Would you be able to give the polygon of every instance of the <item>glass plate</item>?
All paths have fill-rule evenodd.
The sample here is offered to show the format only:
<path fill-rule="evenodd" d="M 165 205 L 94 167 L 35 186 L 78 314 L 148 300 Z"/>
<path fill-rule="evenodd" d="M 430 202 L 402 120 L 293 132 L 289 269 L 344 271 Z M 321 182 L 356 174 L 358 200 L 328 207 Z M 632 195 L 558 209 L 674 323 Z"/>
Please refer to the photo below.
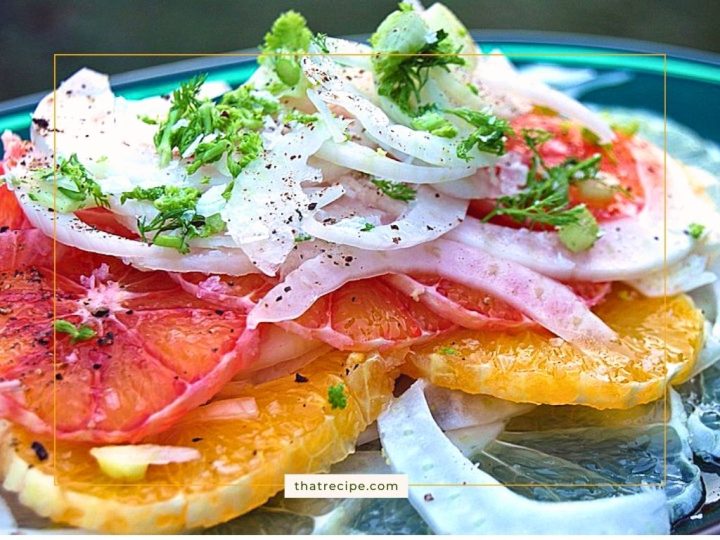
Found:
<path fill-rule="evenodd" d="M 472 33 L 486 53 L 496 48 L 507 54 L 518 67 L 546 80 L 588 103 L 617 112 L 623 109 L 641 110 L 661 117 L 667 110 L 669 150 L 678 149 L 683 159 L 720 175 L 720 151 L 715 144 L 720 144 L 720 56 L 670 47 L 663 45 L 606 38 L 557 34 L 477 31 Z M 246 56 L 193 58 L 114 76 L 110 80 L 117 94 L 133 100 L 169 92 L 181 81 L 200 71 L 209 72 L 209 81 L 223 81 L 233 86 L 243 83 L 253 73 L 257 64 L 250 51 L 242 51 Z M 704 464 L 699 464 L 704 471 L 706 503 L 696 515 L 677 524 L 674 532 L 720 534 L 720 469 Z M 8 129 L 27 137 L 30 115 L 42 94 L 36 94 L 0 103 L 0 132 Z M 87 67 L 93 67 L 92 58 L 88 57 Z M 703 139 L 709 143 L 697 145 L 698 139 Z M 694 144 L 684 144 L 692 138 Z"/>

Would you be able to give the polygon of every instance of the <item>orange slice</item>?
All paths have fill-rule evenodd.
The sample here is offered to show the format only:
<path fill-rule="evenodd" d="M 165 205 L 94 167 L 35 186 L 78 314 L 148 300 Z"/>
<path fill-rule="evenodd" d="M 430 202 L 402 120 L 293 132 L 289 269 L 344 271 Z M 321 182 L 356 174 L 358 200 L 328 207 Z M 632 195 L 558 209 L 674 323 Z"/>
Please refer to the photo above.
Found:
<path fill-rule="evenodd" d="M 194 448 L 201 453 L 201 460 L 150 467 L 142 483 L 125 484 L 104 475 L 89 452 L 93 444 L 59 441 L 54 455 L 52 439 L 34 436 L 21 428 L 7 426 L 0 438 L 0 471 L 5 479 L 4 488 L 19 494 L 19 500 L 43 516 L 78 527 L 112 533 L 175 532 L 221 523 L 261 505 L 282 488 L 285 473 L 313 473 L 325 471 L 353 451 L 357 436 L 375 419 L 392 396 L 393 380 L 386 361 L 381 356 L 332 352 L 300 370 L 302 377 L 291 375 L 239 391 L 237 398 L 254 398 L 258 408 L 256 417 L 221 418 L 203 414 L 203 406 L 168 430 L 142 442 Z M 328 387 L 343 383 L 347 402 L 345 408 L 333 408 L 328 401 Z"/>
<path fill-rule="evenodd" d="M 541 329 L 524 328 L 513 331 L 497 332 L 477 330 L 460 330 L 413 348 L 409 356 L 411 374 L 424 377 L 437 385 L 473 393 L 484 393 L 512 401 L 542 404 L 581 404 L 600 409 L 611 408 L 624 409 L 662 397 L 667 381 L 680 382 L 688 377 L 702 346 L 704 318 L 688 296 L 680 295 L 664 299 L 649 299 L 625 287 L 615 286 L 605 301 L 593 310 L 615 331 L 630 354 L 624 355 L 609 351 L 597 355 L 581 354 L 569 344 Z"/>
<path fill-rule="evenodd" d="M 168 427 L 188 411 L 207 401 L 232 377 L 256 358 L 259 334 L 246 330 L 244 310 L 219 308 L 183 292 L 164 272 L 140 272 L 114 259 L 59 246 L 54 277 L 50 241 L 37 230 L 0 232 L 0 353 L 0 417 L 19 423 L 36 433 L 56 433 L 58 438 L 104 442 L 133 442 Z M 53 326 L 55 317 L 71 329 L 90 332 L 82 340 Z"/>
<path fill-rule="evenodd" d="M 318 299 L 308 310 L 295 320 L 278 323 L 282 328 L 306 339 L 322 341 L 337 349 L 351 351 L 368 351 L 401 347 L 427 340 L 453 327 L 453 323 L 434 312 L 423 304 L 415 301 L 386 283 L 380 278 L 370 278 L 347 283 L 337 290 Z M 257 275 L 244 276 L 241 280 L 229 276 L 217 275 L 208 276 L 196 274 L 173 274 L 174 278 L 184 290 L 195 296 L 220 307 L 249 310 L 277 283 L 270 278 Z"/>

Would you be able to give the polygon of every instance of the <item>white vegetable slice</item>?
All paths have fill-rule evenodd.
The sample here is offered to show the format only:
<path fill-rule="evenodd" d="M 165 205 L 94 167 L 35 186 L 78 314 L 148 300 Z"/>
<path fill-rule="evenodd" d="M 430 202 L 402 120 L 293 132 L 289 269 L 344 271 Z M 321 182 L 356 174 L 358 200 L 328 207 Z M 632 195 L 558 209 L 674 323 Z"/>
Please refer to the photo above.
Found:
<path fill-rule="evenodd" d="M 308 89 L 307 94 L 308 98 L 315 107 L 323 123 L 331 135 L 332 139 L 335 143 L 340 143 L 345 140 L 346 135 L 347 121 L 343 121 L 333 115 L 325 102 L 321 100 L 316 91 L 312 89 Z"/>
<path fill-rule="evenodd" d="M 298 126 L 291 132 L 276 141 L 274 145 L 246 167 L 235 180 L 233 189 L 227 204 L 220 213 L 227 226 L 228 232 L 257 268 L 269 275 L 274 275 L 292 250 L 303 219 L 310 218 L 317 209 L 303 189 L 303 182 L 317 183 L 322 179 L 320 171 L 308 165 L 307 161 L 330 136 L 323 124 L 319 122 L 308 126 Z"/>
<path fill-rule="evenodd" d="M 473 150 L 468 162 L 456 156 L 456 149 L 459 139 L 438 137 L 427 132 L 416 131 L 402 125 L 393 123 L 383 111 L 363 96 L 346 91 L 334 71 L 333 63 L 328 58 L 306 57 L 302 60 L 303 69 L 307 78 L 321 86 L 317 91 L 319 96 L 323 101 L 342 107 L 362 124 L 372 139 L 383 145 L 397 150 L 432 165 L 457 167 L 487 165 L 495 161 L 496 157 Z"/>
<path fill-rule="evenodd" d="M 420 379 L 379 417 L 378 425 L 384 451 L 394 472 L 408 474 L 411 485 L 409 493 L 409 501 L 437 534 L 651 534 L 667 534 L 670 530 L 670 522 L 664 493 L 657 489 L 633 495 L 590 501 L 550 503 L 533 501 L 514 493 L 501 485 L 497 480 L 476 467 L 447 438 L 432 418 L 424 393 L 425 383 Z M 426 484 L 445 484 L 436 486 Z"/>
<path fill-rule="evenodd" d="M 470 158 L 467 162 L 456 155 L 456 150 L 460 138 L 445 138 L 434 135 L 427 132 L 417 131 L 402 125 L 392 123 L 382 110 L 363 97 L 338 90 L 326 91 L 319 91 L 320 97 L 327 102 L 343 107 L 360 122 L 372 138 L 385 146 L 395 149 L 417 159 L 433 165 L 449 167 L 458 167 L 466 165 L 477 166 L 487 166 L 495 161 L 495 157 L 488 154 L 482 154 L 474 149 L 470 154 Z"/>
<path fill-rule="evenodd" d="M 449 182 L 473 175 L 478 170 L 474 167 L 436 167 L 411 164 L 392 159 L 366 146 L 350 141 L 339 143 L 330 141 L 326 141 L 315 155 L 329 162 L 385 179 L 398 182 L 408 182 L 416 184 L 439 183 Z"/>
<path fill-rule="evenodd" d="M 495 199 L 500 197 L 517 193 L 526 185 L 528 168 L 523 162 L 520 155 L 514 152 L 510 152 L 499 158 L 494 167 L 479 168 L 472 176 L 449 182 L 434 184 L 435 189 L 450 196 L 466 199 L 479 199 L 486 198 Z"/>
<path fill-rule="evenodd" d="M 661 297 L 665 295 L 672 295 L 693 290 L 716 281 L 717 277 L 714 273 L 707 270 L 708 256 L 694 254 L 690 255 L 666 270 L 657 271 L 635 280 L 626 282 L 647 297 Z"/>
<path fill-rule="evenodd" d="M 231 275 L 242 275 L 258 272 L 244 253 L 237 249 L 231 250 L 215 250 L 195 249 L 190 254 L 184 255 L 171 248 L 161 247 L 130 239 L 96 229 L 86 224 L 73 215 L 52 212 L 46 208 L 30 200 L 27 194 L 16 190 L 16 194 L 28 220 L 45 235 L 56 239 L 59 243 L 86 251 L 118 257 L 141 269 L 186 272 L 192 271 L 225 273 Z"/>
<path fill-rule="evenodd" d="M 434 419 L 443 431 L 457 430 L 475 426 L 502 423 L 514 416 L 521 415 L 533 409 L 536 405 L 529 404 L 515 403 L 490 396 L 478 394 L 468 394 L 464 392 L 432 385 L 428 385 L 424 392 Z"/>
<path fill-rule="evenodd" d="M 487 330 L 491 328 L 498 331 L 502 331 L 513 328 L 517 328 L 534 324 L 531 320 L 525 317 L 500 321 L 481 313 L 466 308 L 457 302 L 440 293 L 437 289 L 437 285 L 426 285 L 407 275 L 399 274 L 392 274 L 382 277 L 385 281 L 414 300 L 424 303 L 430 310 L 444 318 L 464 328 Z"/>
<path fill-rule="evenodd" d="M 590 250 L 574 254 L 562 246 L 556 232 L 509 228 L 469 218 L 447 236 L 453 240 L 497 254 L 549 276 L 566 281 L 610 281 L 635 279 L 677 263 L 686 257 L 695 247 L 694 241 L 686 232 L 689 222 L 697 221 L 710 224 L 714 222 L 713 214 L 690 190 L 685 173 L 675 160 L 667 157 L 667 202 L 663 177 L 663 153 L 646 142 L 638 142 L 633 149 L 645 195 L 645 205 L 637 216 L 600 223 L 601 236 Z M 667 223 L 666 258 L 663 249 L 663 223 Z M 694 212 L 688 213 L 687 208 L 695 208 Z"/>
<path fill-rule="evenodd" d="M 410 247 L 436 239 L 460 224 L 464 218 L 468 205 L 468 201 L 442 195 L 427 186 L 420 186 L 416 192 L 416 198 L 408 204 L 407 210 L 396 220 L 388 224 L 376 226 L 370 230 L 365 229 L 368 222 L 363 216 L 355 216 L 332 223 L 324 223 L 313 218 L 305 219 L 302 224 L 304 232 L 319 239 L 338 244 L 371 250 L 392 250 Z"/>
<path fill-rule="evenodd" d="M 461 284 L 484 291 L 508 303 L 558 336 L 582 348 L 596 348 L 599 343 L 606 344 L 614 340 L 616 334 L 587 308 L 581 300 L 566 286 L 524 267 L 476 248 L 469 248 L 457 243 L 441 239 L 412 248 L 388 252 L 373 252 L 351 248 L 331 250 L 304 263 L 296 270 L 291 272 L 258 303 L 248 315 L 248 328 L 255 328 L 259 323 L 293 320 L 306 311 L 318 298 L 335 290 L 350 281 L 392 273 L 428 273 L 441 276 Z"/>
<path fill-rule="evenodd" d="M 492 66 L 497 64 L 488 64 L 484 56 L 478 63 L 473 75 L 474 80 L 479 82 L 498 94 L 513 94 L 526 99 L 534 104 L 549 107 L 561 114 L 580 123 L 598 135 L 601 142 L 606 143 L 614 140 L 615 136 L 608 123 L 601 117 L 576 100 L 563 93 L 535 80 L 529 79 L 513 69 L 507 69 L 495 70 Z M 502 54 L 496 50 L 491 53 L 495 55 Z"/>
<path fill-rule="evenodd" d="M 102 472 L 113 478 L 129 481 L 137 481 L 143 479 L 149 465 L 165 465 L 171 463 L 182 463 L 200 459 L 201 455 L 197 449 L 177 446 L 163 446 L 152 444 L 139 444 L 137 445 L 126 445 L 97 447 L 90 449 L 90 454 L 97 460 Z"/>
<path fill-rule="evenodd" d="M 366 44 L 341 38 L 327 37 L 325 40 L 329 54 L 333 56 L 333 61 L 344 66 L 361 68 L 367 70 L 371 70 L 371 64 L 372 48 Z"/>

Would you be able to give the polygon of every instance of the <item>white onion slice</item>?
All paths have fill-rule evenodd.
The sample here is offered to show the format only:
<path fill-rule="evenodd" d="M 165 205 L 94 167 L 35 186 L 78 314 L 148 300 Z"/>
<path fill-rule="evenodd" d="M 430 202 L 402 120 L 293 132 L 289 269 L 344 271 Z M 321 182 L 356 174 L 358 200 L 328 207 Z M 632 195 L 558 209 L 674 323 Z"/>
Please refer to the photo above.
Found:
<path fill-rule="evenodd" d="M 261 323 L 293 320 L 303 314 L 319 298 L 335 290 L 350 281 L 392 273 L 431 273 L 488 293 L 508 303 L 558 336 L 583 348 L 596 348 L 598 343 L 607 343 L 615 338 L 615 333 L 587 308 L 582 301 L 566 286 L 524 267 L 478 249 L 474 249 L 446 240 L 438 240 L 412 248 L 388 252 L 372 252 L 351 248 L 331 250 L 308 261 L 286 276 L 285 280 L 271 290 L 248 315 L 248 328 L 254 328 Z"/>
<path fill-rule="evenodd" d="M 533 231 L 526 229 L 513 229 L 469 218 L 459 227 L 449 233 L 448 237 L 459 242 L 495 253 L 553 278 L 568 281 L 611 281 L 636 279 L 663 268 L 665 264 L 674 265 L 686 257 L 698 245 L 685 231 L 690 223 L 694 221 L 710 224 L 716 219 L 700 203 L 688 186 L 686 174 L 676 161 L 667 157 L 667 209 L 663 176 L 663 153 L 644 142 L 638 142 L 633 149 L 645 195 L 645 205 L 637 216 L 600 223 L 601 236 L 590 250 L 574 254 L 563 246 L 554 231 Z M 667 223 L 667 257 L 663 250 L 663 223 Z M 694 212 L 688 212 L 688 208 L 694 208 Z"/>
<path fill-rule="evenodd" d="M 416 193 L 416 198 L 408 204 L 407 210 L 396 220 L 389 224 L 379 225 L 368 231 L 363 229 L 368 221 L 359 215 L 327 224 L 312 218 L 303 221 L 302 228 L 307 234 L 329 242 L 371 250 L 390 250 L 410 247 L 436 239 L 461 223 L 466 213 L 468 202 L 440 194 L 426 186 L 420 186 Z"/>
<path fill-rule="evenodd" d="M 425 383 L 420 379 L 379 417 L 378 425 L 384 451 L 394 472 L 407 474 L 411 485 L 409 493 L 410 502 L 436 534 L 602 534 L 637 534 L 642 533 L 667 534 L 670 530 L 670 522 L 664 492 L 653 488 L 638 494 L 590 501 L 556 502 L 540 502 L 525 498 L 504 487 L 494 478 L 476 467 L 447 438 L 432 418 L 424 393 Z M 411 484 L 444 484 L 444 486 L 415 486 Z"/>
<path fill-rule="evenodd" d="M 327 140 L 315 155 L 329 162 L 385 179 L 397 182 L 407 182 L 416 184 L 439 183 L 448 182 L 468 177 L 474 174 L 477 169 L 473 167 L 441 167 L 414 165 L 389 158 L 366 146 L 350 141 L 339 143 Z"/>
<path fill-rule="evenodd" d="M 491 64 L 482 60 L 478 63 L 472 78 L 498 94 L 513 94 L 526 99 L 535 104 L 549 107 L 561 114 L 580 123 L 597 134 L 603 144 L 614 140 L 615 136 L 608 123 L 601 117 L 573 98 L 540 82 L 527 78 L 513 69 L 493 69 Z M 500 54 L 498 50 L 491 54 Z"/>

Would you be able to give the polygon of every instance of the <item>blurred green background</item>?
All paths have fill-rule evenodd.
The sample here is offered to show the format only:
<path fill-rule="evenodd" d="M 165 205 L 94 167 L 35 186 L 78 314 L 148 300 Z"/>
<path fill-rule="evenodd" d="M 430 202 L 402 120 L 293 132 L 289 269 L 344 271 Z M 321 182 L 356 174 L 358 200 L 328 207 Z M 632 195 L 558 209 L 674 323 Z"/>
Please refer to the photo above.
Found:
<path fill-rule="evenodd" d="M 263 1 L 241 0 L 87 0 L 65 1 L 35 0 L 0 0 L 0 101 L 50 88 L 52 83 L 52 53 L 57 52 L 223 52 L 256 46 L 276 16 L 284 10 L 295 8 L 306 16 L 312 29 L 332 35 L 370 33 L 397 2 L 393 0 L 267 0 Z M 471 28 L 497 30 L 519 29 L 590 34 L 637 39 L 720 52 L 720 0 L 595 0 L 446 0 L 446 4 Z M 166 58 L 62 58 L 58 66 L 61 79 L 85 64 L 111 74 L 170 61 Z"/>

